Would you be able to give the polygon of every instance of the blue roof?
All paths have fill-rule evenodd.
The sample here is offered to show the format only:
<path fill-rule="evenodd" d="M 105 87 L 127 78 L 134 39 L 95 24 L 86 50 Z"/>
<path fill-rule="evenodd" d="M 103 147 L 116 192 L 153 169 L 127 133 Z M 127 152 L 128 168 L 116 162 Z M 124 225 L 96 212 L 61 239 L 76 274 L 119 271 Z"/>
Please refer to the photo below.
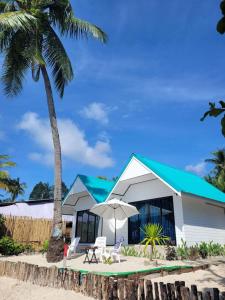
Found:
<path fill-rule="evenodd" d="M 225 203 L 225 193 L 224 193 L 200 177 L 191 173 L 181 170 L 175 168 L 158 162 L 147 158 L 138 154 L 132 155 L 137 158 L 141 162 L 150 169 L 171 187 L 178 192 L 182 192 L 187 193 L 214 200 Z"/>
<path fill-rule="evenodd" d="M 105 201 L 108 195 L 115 183 L 114 181 L 110 181 L 103 179 L 101 179 L 96 177 L 81 175 L 76 176 L 79 177 L 82 182 L 86 187 L 89 192 L 96 201 L 97 203 L 101 203 Z"/>

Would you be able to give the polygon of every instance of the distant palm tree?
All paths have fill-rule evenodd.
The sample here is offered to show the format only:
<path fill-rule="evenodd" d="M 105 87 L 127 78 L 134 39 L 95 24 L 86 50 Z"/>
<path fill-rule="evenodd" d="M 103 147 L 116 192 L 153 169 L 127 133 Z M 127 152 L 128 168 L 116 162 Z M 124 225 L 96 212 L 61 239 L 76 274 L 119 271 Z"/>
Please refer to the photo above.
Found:
<path fill-rule="evenodd" d="M 51 83 L 48 73 L 48 68 L 52 69 L 52 75 L 55 87 L 61 97 L 63 97 L 65 86 L 73 79 L 73 72 L 71 62 L 61 41 L 58 35 L 62 37 L 80 38 L 92 36 L 102 42 L 106 42 L 106 34 L 98 27 L 75 17 L 72 7 L 69 0 L 13 0 L 9 1 L 0 1 L 0 52 L 4 54 L 4 60 L 2 72 L 2 80 L 4 87 L 5 94 L 8 96 L 14 96 L 20 93 L 23 87 L 23 83 L 27 70 L 31 68 L 33 80 L 38 81 L 41 75 L 43 77 L 47 100 L 54 150 L 55 171 L 54 194 L 54 205 L 53 228 L 46 260 L 50 262 L 58 261 L 63 258 L 62 215 L 61 203 L 62 195 L 61 189 L 62 175 L 61 149 Z"/>
<path fill-rule="evenodd" d="M 11 201 L 14 202 L 19 195 L 23 195 L 25 191 L 26 185 L 25 183 L 21 183 L 20 180 L 20 178 L 14 179 L 13 179 L 7 178 L 9 179 L 5 179 L 5 180 L 7 184 L 7 192 L 11 194 Z"/>
<path fill-rule="evenodd" d="M 213 172 L 216 174 L 219 174 L 222 170 L 225 171 L 225 149 L 219 149 L 219 150 L 212 152 L 213 158 L 206 159 L 205 161 L 213 164 L 214 166 Z"/>
<path fill-rule="evenodd" d="M 221 149 L 212 153 L 214 157 L 209 159 L 206 159 L 205 161 L 213 164 L 215 166 L 214 167 L 210 173 L 209 175 L 205 176 L 205 180 L 207 181 L 222 191 L 225 192 L 225 149 Z"/>
<path fill-rule="evenodd" d="M 4 169 L 10 167 L 15 166 L 15 163 L 9 160 L 10 159 L 8 155 L 0 155 L 0 189 L 7 191 L 8 189 L 8 185 L 6 181 L 7 178 L 9 178 L 9 174 L 7 170 Z"/>

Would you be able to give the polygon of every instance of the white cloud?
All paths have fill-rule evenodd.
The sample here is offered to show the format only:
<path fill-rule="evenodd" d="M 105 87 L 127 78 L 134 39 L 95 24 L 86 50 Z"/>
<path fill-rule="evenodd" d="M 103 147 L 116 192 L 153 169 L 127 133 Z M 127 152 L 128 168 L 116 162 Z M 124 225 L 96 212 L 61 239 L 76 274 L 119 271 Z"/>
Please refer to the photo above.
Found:
<path fill-rule="evenodd" d="M 200 176 L 204 175 L 206 171 L 206 164 L 205 162 L 201 162 L 199 163 L 195 164 L 197 165 L 193 165 L 191 164 L 186 166 L 185 169 L 187 171 L 189 171 L 196 174 Z"/>
<path fill-rule="evenodd" d="M 83 108 L 80 112 L 81 115 L 85 118 L 94 120 L 104 125 L 108 124 L 109 120 L 108 114 L 112 111 L 117 109 L 117 107 L 113 107 L 113 108 L 107 106 L 103 103 L 99 102 L 92 102 L 87 106 Z"/>
<path fill-rule="evenodd" d="M 58 124 L 61 143 L 62 150 L 62 154 L 65 158 L 95 167 L 102 168 L 113 166 L 113 160 L 111 157 L 111 147 L 109 141 L 96 140 L 95 145 L 91 146 L 88 141 L 83 131 L 79 129 L 73 121 L 69 119 L 58 119 Z M 42 151 L 41 153 L 36 152 L 28 154 L 30 159 L 49 165 L 53 163 L 53 147 L 50 127 L 48 119 L 44 119 L 39 117 L 37 113 L 29 112 L 24 114 L 18 126 L 18 128 L 27 132 Z"/>

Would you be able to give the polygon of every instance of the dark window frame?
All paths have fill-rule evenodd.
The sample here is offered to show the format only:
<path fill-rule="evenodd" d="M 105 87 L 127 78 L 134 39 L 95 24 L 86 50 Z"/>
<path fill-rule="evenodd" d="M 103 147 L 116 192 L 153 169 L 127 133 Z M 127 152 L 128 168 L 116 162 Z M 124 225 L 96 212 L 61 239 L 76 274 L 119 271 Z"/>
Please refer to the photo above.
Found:
<path fill-rule="evenodd" d="M 158 207 L 160 210 L 160 220 L 159 225 L 160 223 L 163 227 L 163 209 L 166 210 L 165 205 L 164 206 L 162 205 L 166 203 L 165 201 L 169 202 L 168 203 L 168 209 L 172 211 L 172 213 L 170 217 L 172 219 L 171 222 L 170 234 L 166 233 L 163 234 L 165 234 L 171 237 L 172 237 L 171 242 L 174 245 L 176 245 L 176 237 L 175 224 L 174 209 L 173 200 L 173 196 L 169 196 L 165 197 L 162 197 L 151 199 L 136 201 L 129 204 L 131 204 L 137 207 L 138 210 L 142 208 L 146 205 L 147 215 L 146 219 L 147 219 L 146 223 L 144 224 L 151 223 L 152 216 L 151 211 L 151 206 L 154 207 Z M 141 218 L 142 214 L 140 212 L 140 214 L 135 217 L 135 216 L 128 219 L 128 244 L 135 244 L 140 243 L 141 239 L 141 229 L 140 231 Z M 132 233 L 136 232 L 136 237 L 132 237 Z M 138 229 L 137 227 L 135 228 L 134 226 L 138 226 Z M 168 228 L 165 229 L 168 230 Z"/>
<path fill-rule="evenodd" d="M 80 243 L 85 243 L 83 244 L 90 243 L 94 243 L 97 236 L 99 223 L 100 217 L 92 213 L 88 210 L 83 210 L 81 211 L 77 211 L 76 220 L 76 232 L 75 236 L 79 236 L 80 238 Z M 89 233 L 90 235 L 89 228 L 90 224 L 89 219 L 90 215 L 94 217 L 94 229 L 93 234 L 94 232 L 93 238 L 89 239 Z M 87 225 L 86 238 L 83 238 L 82 234 L 83 232 L 83 215 L 86 213 L 88 216 L 87 221 Z M 79 217 L 82 217 L 81 225 L 78 224 L 79 221 L 78 220 Z M 81 234 L 78 234 L 78 228 L 79 230 Z M 80 227 L 77 226 L 82 226 Z"/>

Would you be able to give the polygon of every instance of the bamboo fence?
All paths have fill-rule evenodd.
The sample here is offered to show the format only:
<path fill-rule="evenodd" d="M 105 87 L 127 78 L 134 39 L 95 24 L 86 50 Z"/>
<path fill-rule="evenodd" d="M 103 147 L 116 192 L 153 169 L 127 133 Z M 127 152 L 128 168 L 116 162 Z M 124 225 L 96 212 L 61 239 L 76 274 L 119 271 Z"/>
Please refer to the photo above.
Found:
<path fill-rule="evenodd" d="M 45 240 L 49 240 L 52 228 L 52 220 L 46 219 L 36 219 L 28 217 L 7 216 L 5 219 L 5 225 L 6 235 L 12 237 L 16 241 L 23 244 L 27 244 L 31 245 L 36 250 L 40 250 Z M 66 228 L 66 224 L 67 223 L 63 222 L 63 231 L 65 232 Z"/>

